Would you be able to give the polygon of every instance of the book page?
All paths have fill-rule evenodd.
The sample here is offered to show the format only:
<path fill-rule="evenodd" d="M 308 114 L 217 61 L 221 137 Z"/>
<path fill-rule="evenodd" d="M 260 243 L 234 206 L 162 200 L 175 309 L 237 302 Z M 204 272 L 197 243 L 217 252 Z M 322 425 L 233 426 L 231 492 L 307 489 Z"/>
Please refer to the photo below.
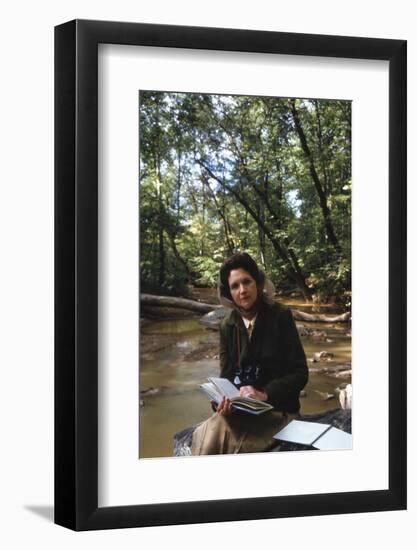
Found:
<path fill-rule="evenodd" d="M 219 393 L 216 388 L 211 382 L 207 382 L 200 385 L 200 388 L 203 390 L 210 400 L 212 400 L 219 404 L 222 399 L 222 397 Z"/>
<path fill-rule="evenodd" d="M 208 380 L 213 383 L 219 391 L 219 393 L 224 395 L 230 399 L 240 396 L 239 391 L 228 379 L 222 378 L 216 378 L 212 377 Z"/>
<path fill-rule="evenodd" d="M 326 432 L 314 443 L 314 447 L 320 450 L 333 450 L 352 449 L 352 435 L 339 429 L 333 427 Z"/>
<path fill-rule="evenodd" d="M 324 424 L 294 420 L 279 432 L 273 436 L 276 439 L 300 444 L 309 445 L 311 446 L 317 438 L 330 428 L 330 424 Z"/>

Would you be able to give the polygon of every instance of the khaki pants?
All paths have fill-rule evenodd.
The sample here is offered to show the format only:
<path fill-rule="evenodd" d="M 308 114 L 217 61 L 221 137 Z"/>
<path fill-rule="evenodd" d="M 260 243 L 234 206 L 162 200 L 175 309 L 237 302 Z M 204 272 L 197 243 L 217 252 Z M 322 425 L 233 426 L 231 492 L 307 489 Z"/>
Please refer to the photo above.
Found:
<path fill-rule="evenodd" d="M 263 452 L 273 447 L 277 442 L 272 436 L 286 426 L 290 421 L 299 415 L 284 413 L 277 411 L 271 411 L 259 416 L 254 416 L 243 413 L 234 413 L 229 416 L 223 416 L 216 413 L 196 428 L 193 434 L 191 451 L 193 455 L 207 455 Z"/>

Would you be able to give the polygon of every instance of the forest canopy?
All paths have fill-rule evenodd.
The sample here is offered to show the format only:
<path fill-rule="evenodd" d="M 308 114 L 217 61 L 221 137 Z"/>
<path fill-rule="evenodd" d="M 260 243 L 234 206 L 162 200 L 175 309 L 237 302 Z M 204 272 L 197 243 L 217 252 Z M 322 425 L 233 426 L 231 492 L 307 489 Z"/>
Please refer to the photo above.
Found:
<path fill-rule="evenodd" d="M 351 279 L 351 101 L 141 91 L 139 101 L 140 127 L 140 267 L 141 291 L 162 294 L 185 294 L 189 286 L 216 286 L 219 267 L 224 259 L 235 251 L 247 251 L 259 262 L 280 291 L 298 291 L 309 301 L 315 296 L 324 301 L 335 298 L 345 305 L 350 305 Z"/>

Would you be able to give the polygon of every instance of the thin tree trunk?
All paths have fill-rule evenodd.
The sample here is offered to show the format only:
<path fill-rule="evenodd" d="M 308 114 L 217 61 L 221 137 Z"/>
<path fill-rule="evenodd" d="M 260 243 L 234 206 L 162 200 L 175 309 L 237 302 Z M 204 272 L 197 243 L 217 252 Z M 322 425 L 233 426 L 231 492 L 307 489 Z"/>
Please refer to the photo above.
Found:
<path fill-rule="evenodd" d="M 289 99 L 289 107 L 292 114 L 295 126 L 300 140 L 301 146 L 308 161 L 310 173 L 312 178 L 319 198 L 320 206 L 322 211 L 326 233 L 330 242 L 339 253 L 341 252 L 341 248 L 335 233 L 331 219 L 330 210 L 328 206 L 326 195 L 316 170 L 312 154 L 309 148 L 306 137 L 299 118 L 298 112 L 296 108 L 294 99 Z"/>
<path fill-rule="evenodd" d="M 318 144 L 320 155 L 320 159 L 321 169 L 323 174 L 324 180 L 324 191 L 326 195 L 331 191 L 329 183 L 329 179 L 326 167 L 326 163 L 324 157 L 323 140 L 321 118 L 319 106 L 319 102 L 316 100 L 314 100 L 317 124 L 317 132 Z"/>
<path fill-rule="evenodd" d="M 196 159 L 196 162 L 206 170 L 209 175 L 227 189 L 237 200 L 244 208 L 246 213 L 250 215 L 261 228 L 270 241 L 278 255 L 284 262 L 287 266 L 289 275 L 296 283 L 307 300 L 311 301 L 312 297 L 312 290 L 307 285 L 303 274 L 293 266 L 290 258 L 284 246 L 282 246 L 279 240 L 274 234 L 272 230 L 267 226 L 244 198 L 233 188 L 229 186 L 212 172 L 200 159 Z"/>
<path fill-rule="evenodd" d="M 229 222 L 225 214 L 224 209 L 221 208 L 219 204 L 215 193 L 211 188 L 208 180 L 206 176 L 202 173 L 201 175 L 203 183 L 207 188 L 212 198 L 217 211 L 221 219 L 222 219 L 225 233 L 225 237 L 229 254 L 232 254 L 235 246 L 233 239 L 230 235 L 231 231 Z"/>
<path fill-rule="evenodd" d="M 265 234 L 261 227 L 259 225 L 258 227 L 258 235 L 259 247 L 261 259 L 262 264 L 266 271 L 266 264 L 265 243 Z M 259 204 L 258 211 L 259 209 L 259 216 L 263 223 L 265 223 L 265 215 L 263 207 L 262 209 L 262 204 Z"/>
<path fill-rule="evenodd" d="M 157 192 L 158 210 L 159 224 L 158 239 L 159 261 L 159 268 L 158 281 L 160 287 L 165 283 L 165 253 L 164 246 L 163 223 L 162 224 L 163 216 L 162 187 L 161 172 L 161 148 L 160 135 L 159 116 L 160 112 L 159 107 L 159 99 L 157 102 L 157 117 L 158 127 L 157 148 L 154 157 L 154 166 L 156 174 L 156 184 Z"/>
<path fill-rule="evenodd" d="M 175 237 L 172 234 L 168 233 L 168 235 L 172 250 L 174 254 L 174 255 L 178 261 L 183 267 L 186 272 L 189 279 L 190 281 L 192 278 L 192 273 L 187 263 L 183 257 L 181 256 L 179 252 L 175 241 Z"/>

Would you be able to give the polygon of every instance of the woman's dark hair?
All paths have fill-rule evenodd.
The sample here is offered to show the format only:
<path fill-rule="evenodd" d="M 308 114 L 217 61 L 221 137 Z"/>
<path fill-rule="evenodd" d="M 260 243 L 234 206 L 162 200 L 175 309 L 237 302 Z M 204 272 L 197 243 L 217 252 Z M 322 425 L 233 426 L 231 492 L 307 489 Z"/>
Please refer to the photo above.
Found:
<path fill-rule="evenodd" d="M 243 269 L 251 275 L 257 284 L 258 289 L 263 289 L 265 281 L 265 275 L 258 267 L 254 259 L 247 253 L 243 252 L 239 252 L 232 255 L 232 256 L 225 260 L 220 269 L 220 283 L 219 287 L 220 295 L 231 300 L 232 300 L 229 287 L 228 281 L 231 270 Z"/>

